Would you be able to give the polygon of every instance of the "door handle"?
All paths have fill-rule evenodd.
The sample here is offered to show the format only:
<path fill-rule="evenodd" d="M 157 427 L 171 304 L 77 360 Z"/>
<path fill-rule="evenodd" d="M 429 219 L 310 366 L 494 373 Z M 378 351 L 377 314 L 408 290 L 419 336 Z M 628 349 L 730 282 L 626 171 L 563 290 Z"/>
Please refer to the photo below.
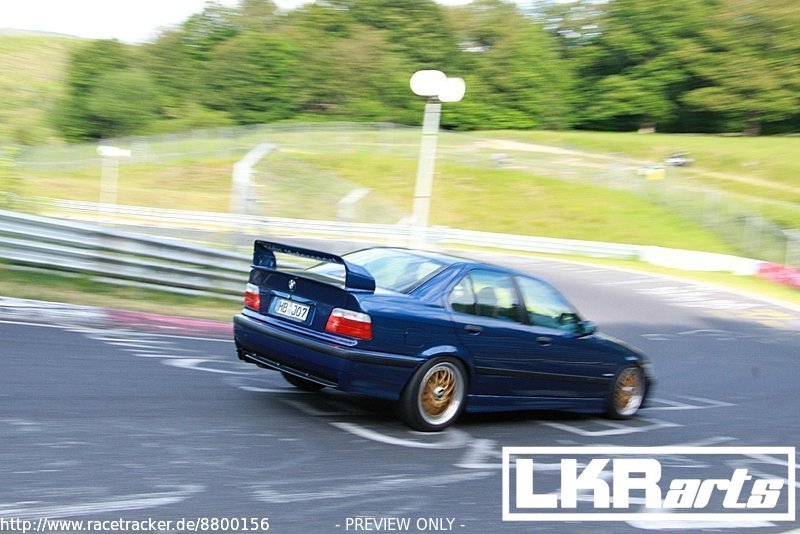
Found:
<path fill-rule="evenodd" d="M 541 345 L 544 346 L 548 346 L 552 344 L 552 338 L 543 336 L 541 336 L 536 338 L 536 342 Z"/>
<path fill-rule="evenodd" d="M 478 335 L 483 331 L 483 327 L 476 325 L 471 325 L 471 324 L 465 326 L 465 331 L 469 333 L 471 335 Z"/>

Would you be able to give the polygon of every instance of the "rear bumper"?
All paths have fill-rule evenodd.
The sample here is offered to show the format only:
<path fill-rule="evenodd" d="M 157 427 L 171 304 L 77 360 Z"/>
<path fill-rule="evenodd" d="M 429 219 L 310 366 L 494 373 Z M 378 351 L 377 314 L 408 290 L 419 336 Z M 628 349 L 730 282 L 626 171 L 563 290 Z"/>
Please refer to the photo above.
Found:
<path fill-rule="evenodd" d="M 269 318 L 259 319 L 239 314 L 234 317 L 234 335 L 237 348 L 246 360 L 259 363 L 271 368 L 298 375 L 346 391 L 394 400 L 398 398 L 408 379 L 423 359 L 417 357 L 385 353 L 344 346 L 290 330 L 272 322 Z"/>

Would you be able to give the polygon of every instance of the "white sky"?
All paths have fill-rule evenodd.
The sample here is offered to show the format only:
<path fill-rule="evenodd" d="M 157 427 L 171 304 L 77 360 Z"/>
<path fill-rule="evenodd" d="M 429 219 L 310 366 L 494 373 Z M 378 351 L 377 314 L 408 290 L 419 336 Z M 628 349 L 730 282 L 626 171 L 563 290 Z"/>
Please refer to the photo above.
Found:
<path fill-rule="evenodd" d="M 206 0 L 0 0 L 0 29 L 7 28 L 53 32 L 92 38 L 113 38 L 132 43 L 148 40 L 161 28 L 179 24 L 192 14 L 202 10 Z M 294 8 L 305 0 L 274 0 L 277 5 L 283 8 Z M 470 0 L 437 0 L 441 3 L 450 5 L 466 3 Z M 238 0 L 221 0 L 226 5 L 236 5 Z"/>

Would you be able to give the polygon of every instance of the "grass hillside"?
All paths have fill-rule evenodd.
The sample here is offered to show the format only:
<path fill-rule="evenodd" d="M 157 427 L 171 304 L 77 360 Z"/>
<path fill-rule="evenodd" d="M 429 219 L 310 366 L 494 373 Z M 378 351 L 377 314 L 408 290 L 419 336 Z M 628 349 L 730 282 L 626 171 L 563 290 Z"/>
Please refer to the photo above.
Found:
<path fill-rule="evenodd" d="M 51 142 L 59 140 L 58 134 L 50 124 L 49 115 L 63 94 L 65 70 L 70 50 L 83 41 L 78 38 L 54 35 L 22 34 L 0 34 L 0 145 L 11 143 L 18 144 L 35 144 Z"/>
<path fill-rule="evenodd" d="M 745 208 L 761 213 L 787 227 L 800 227 L 800 160 L 793 155 L 800 153 L 800 136 L 749 137 L 677 134 L 647 134 L 604 132 L 497 131 L 492 133 L 497 136 L 522 142 L 541 144 L 661 164 L 665 156 L 678 152 L 687 152 L 696 162 L 690 167 L 669 169 L 672 178 L 686 183 L 715 188 L 728 194 Z"/>
<path fill-rule="evenodd" d="M 717 235 L 630 191 L 614 189 L 593 181 L 593 175 L 572 178 L 554 172 L 566 167 L 548 154 L 527 161 L 525 166 L 495 164 L 492 158 L 493 150 L 485 144 L 499 138 L 480 133 L 465 135 L 443 132 L 440 137 L 430 224 L 468 229 L 565 238 L 654 245 L 729 253 L 736 252 Z M 395 222 L 410 212 L 417 164 L 419 131 L 411 128 L 386 129 L 382 131 L 359 129 L 334 130 L 311 127 L 299 130 L 276 130 L 253 136 L 248 147 L 267 140 L 278 147 L 259 164 L 253 178 L 263 215 L 335 219 L 337 203 L 354 187 L 370 188 L 369 199 L 396 214 L 392 220 L 360 219 L 366 222 Z M 119 172 L 118 203 L 195 210 L 228 211 L 232 166 L 247 150 L 241 149 L 225 158 L 200 151 L 208 141 L 200 138 L 171 141 L 167 137 L 162 141 L 148 140 L 146 151 L 167 154 L 157 162 L 122 161 Z M 88 146 L 65 147 L 45 155 L 58 160 L 84 162 L 76 165 L 29 165 L 23 169 L 20 192 L 25 197 L 47 196 L 77 200 L 96 201 L 99 193 L 100 161 Z M 172 160 L 171 155 L 182 150 L 193 154 L 192 158 Z M 27 160 L 36 159 L 32 153 L 24 155 Z"/>
<path fill-rule="evenodd" d="M 794 157 L 800 147 L 799 137 L 737 137 L 593 132 L 511 131 L 485 131 L 462 134 L 443 132 L 440 136 L 431 224 L 534 235 L 656 245 L 724 252 L 740 253 L 707 225 L 726 214 L 704 207 L 708 187 L 725 193 L 726 210 L 758 212 L 783 227 L 800 228 L 800 160 Z M 229 203 L 231 165 L 259 142 L 271 141 L 279 148 L 261 165 L 257 190 L 268 215 L 335 218 L 338 200 L 353 186 L 368 187 L 378 206 L 386 206 L 386 222 L 409 213 L 419 148 L 418 128 L 390 128 L 380 131 L 360 127 L 332 128 L 322 125 L 318 128 L 255 129 L 239 138 L 199 135 L 144 138 L 119 142 L 138 156 L 121 162 L 118 201 L 127 204 L 225 211 Z M 26 197 L 52 197 L 96 201 L 99 195 L 99 162 L 95 144 L 64 145 L 48 121 L 64 89 L 64 74 L 69 53 L 82 40 L 58 35 L 3 35 L 0 30 L 0 151 L 5 143 L 37 144 L 22 151 L 23 164 L 16 171 L 14 192 Z M 659 183 L 645 183 L 635 172 L 644 163 L 660 163 L 667 154 L 687 151 L 697 162 L 688 168 L 668 168 L 667 178 Z M 705 214 L 703 227 L 677 211 L 675 201 L 658 203 L 640 190 L 645 186 L 662 193 L 674 184 Z M 148 153 L 165 155 L 147 159 Z"/>
<path fill-rule="evenodd" d="M 657 162 L 671 153 L 688 151 L 696 161 L 695 166 L 705 170 L 746 176 L 785 185 L 800 190 L 800 160 L 792 156 L 800 150 L 800 137 L 790 136 L 775 136 L 753 137 L 680 134 L 649 134 L 606 132 L 566 131 L 558 132 L 548 131 L 497 131 L 498 136 L 601 153 L 619 154 L 638 159 Z"/>

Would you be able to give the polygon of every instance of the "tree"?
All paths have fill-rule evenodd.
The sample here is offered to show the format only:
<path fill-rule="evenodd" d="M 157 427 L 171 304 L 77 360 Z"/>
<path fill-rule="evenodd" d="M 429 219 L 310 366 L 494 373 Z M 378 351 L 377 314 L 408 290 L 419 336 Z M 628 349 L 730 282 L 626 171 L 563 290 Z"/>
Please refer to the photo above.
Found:
<path fill-rule="evenodd" d="M 691 64 L 694 58 L 691 53 L 698 37 L 708 24 L 708 18 L 714 13 L 716 0 L 663 0 L 659 2 L 648 0 L 614 0 L 606 6 L 604 15 L 594 19 L 593 24 L 597 26 L 594 37 L 568 51 L 568 55 L 574 63 L 578 80 L 579 120 L 580 127 L 604 129 L 628 129 L 644 126 L 667 125 L 667 129 L 675 128 L 682 94 L 691 87 Z"/>
<path fill-rule="evenodd" d="M 242 124 L 269 122 L 289 118 L 298 111 L 299 88 L 297 73 L 302 67 L 299 61 L 299 53 L 292 43 L 280 33 L 244 32 L 215 49 L 205 70 L 202 103 L 213 109 L 227 112 L 233 119 Z"/>
<path fill-rule="evenodd" d="M 542 22 L 545 29 L 555 33 L 559 39 L 560 51 L 563 57 L 569 57 L 572 50 L 579 47 L 586 46 L 602 35 L 601 30 L 604 15 L 607 8 L 607 2 L 595 0 L 541 0 L 531 6 L 529 15 Z"/>
<path fill-rule="evenodd" d="M 277 8 L 275 4 L 272 0 L 241 0 L 240 5 L 238 10 L 233 18 L 241 29 L 248 30 L 267 30 L 275 28 L 279 22 L 276 16 Z"/>
<path fill-rule="evenodd" d="M 82 140 L 102 137 L 108 134 L 89 107 L 99 81 L 109 73 L 127 68 L 131 60 L 131 56 L 126 46 L 115 40 L 91 41 L 74 52 L 69 61 L 66 80 L 67 94 L 55 117 L 55 122 L 67 140 Z"/>
<path fill-rule="evenodd" d="M 736 0 L 728 0 L 702 34 L 697 50 L 697 60 L 692 63 L 692 72 L 700 86 L 688 92 L 682 99 L 686 104 L 697 110 L 721 114 L 728 119 L 727 125 L 754 134 L 760 133 L 762 124 L 787 120 L 800 114 L 800 12 L 793 0 L 771 0 L 759 3 Z"/>
<path fill-rule="evenodd" d="M 410 59 L 415 70 L 425 68 L 446 70 L 456 62 L 459 51 L 448 21 L 441 6 L 432 0 L 339 0 L 330 3 L 346 8 L 351 14 L 355 21 L 363 25 L 387 32 L 387 40 L 393 49 L 400 52 Z"/>
<path fill-rule="evenodd" d="M 211 127 L 231 123 L 229 117 L 224 113 L 215 112 L 202 106 L 204 79 L 209 62 L 218 48 L 248 27 L 261 32 L 268 31 L 275 14 L 275 6 L 270 0 L 245 0 L 236 8 L 229 8 L 217 2 L 208 2 L 202 12 L 192 15 L 178 29 L 163 31 L 154 42 L 143 45 L 138 57 L 138 62 L 150 75 L 159 89 L 162 114 L 170 121 L 189 127 Z M 159 130 L 171 130 L 176 125 L 160 124 Z"/>
<path fill-rule="evenodd" d="M 236 11 L 215 1 L 209 1 L 202 12 L 190 16 L 182 26 L 181 37 L 184 45 L 192 57 L 203 62 L 209 59 L 214 49 L 222 43 L 232 38 L 239 33 L 240 29 L 235 21 Z"/>
<path fill-rule="evenodd" d="M 150 79 L 144 71 L 136 69 L 115 69 L 99 77 L 88 96 L 87 109 L 92 125 L 105 137 L 112 137 L 136 133 L 145 133 L 147 127 L 159 117 L 158 92 Z"/>
<path fill-rule="evenodd" d="M 413 109 L 416 98 L 411 92 L 409 86 L 409 77 L 415 70 L 409 59 L 393 49 L 386 33 L 375 29 L 362 27 L 350 37 L 337 41 L 331 50 L 334 58 L 347 58 L 347 61 L 335 61 L 331 63 L 330 77 L 325 84 L 328 92 L 335 91 L 334 96 L 338 98 L 340 109 L 343 114 L 356 120 L 409 123 L 413 124 L 418 122 L 420 118 L 419 113 Z"/>
<path fill-rule="evenodd" d="M 157 85 L 162 96 L 164 106 L 170 115 L 179 114 L 178 110 L 183 107 L 189 101 L 196 101 L 198 97 L 198 91 L 204 63 L 195 59 L 190 52 L 181 30 L 170 30 L 161 33 L 154 42 L 143 45 L 138 57 L 141 65 L 148 73 Z"/>
<path fill-rule="evenodd" d="M 546 33 L 539 23 L 526 17 L 513 5 L 495 0 L 481 0 L 463 7 L 452 14 L 462 21 L 457 23 L 460 41 L 466 50 L 461 69 L 467 82 L 467 98 L 454 109 L 447 108 L 442 121 L 444 125 L 463 129 L 484 128 L 564 128 L 570 125 L 571 103 L 569 95 L 573 81 L 568 66 L 556 54 L 552 36 Z"/>

